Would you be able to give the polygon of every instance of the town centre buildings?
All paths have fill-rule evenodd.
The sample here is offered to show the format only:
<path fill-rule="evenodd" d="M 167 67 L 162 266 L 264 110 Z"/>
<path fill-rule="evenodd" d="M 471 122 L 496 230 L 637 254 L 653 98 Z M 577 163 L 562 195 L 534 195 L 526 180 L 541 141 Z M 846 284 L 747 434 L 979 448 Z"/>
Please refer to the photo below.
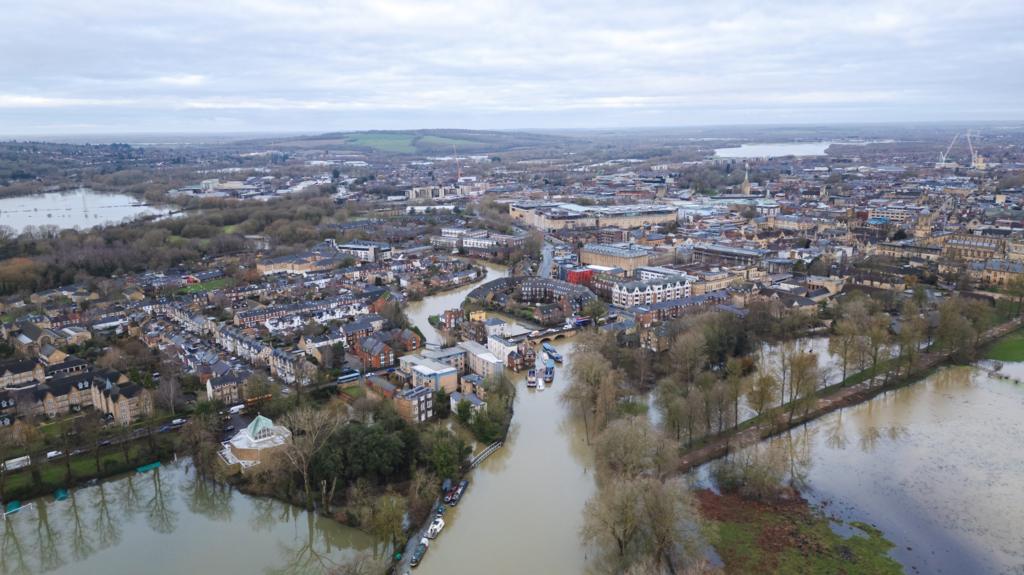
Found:
<path fill-rule="evenodd" d="M 544 231 L 612 226 L 625 229 L 636 228 L 643 226 L 675 222 L 677 218 L 677 210 L 674 206 L 645 205 L 586 206 L 569 203 L 530 202 L 520 202 L 509 205 L 511 217 Z"/>

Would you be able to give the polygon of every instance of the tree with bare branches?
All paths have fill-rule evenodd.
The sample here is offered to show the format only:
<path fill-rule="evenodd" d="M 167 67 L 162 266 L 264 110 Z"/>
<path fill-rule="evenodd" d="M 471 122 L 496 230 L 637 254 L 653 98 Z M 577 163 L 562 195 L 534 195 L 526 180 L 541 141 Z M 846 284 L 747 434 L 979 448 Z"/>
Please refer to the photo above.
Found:
<path fill-rule="evenodd" d="M 281 423 L 292 432 L 291 440 L 281 452 L 290 465 L 302 478 L 306 505 L 311 508 L 313 504 L 311 489 L 311 471 L 314 458 L 327 444 L 332 435 L 342 422 L 340 415 L 328 409 L 320 409 L 307 405 L 303 405 L 285 414 Z"/>

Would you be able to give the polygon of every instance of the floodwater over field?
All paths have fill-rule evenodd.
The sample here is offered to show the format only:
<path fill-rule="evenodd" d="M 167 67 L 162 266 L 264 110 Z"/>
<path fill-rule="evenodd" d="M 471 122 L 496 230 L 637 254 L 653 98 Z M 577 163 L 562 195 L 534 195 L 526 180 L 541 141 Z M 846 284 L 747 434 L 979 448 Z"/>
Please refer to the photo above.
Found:
<path fill-rule="evenodd" d="M 442 314 L 445 310 L 459 308 L 465 299 L 466 295 L 481 283 L 491 281 L 508 275 L 508 267 L 484 263 L 487 274 L 482 280 L 456 289 L 429 296 L 419 301 L 410 302 L 404 309 L 412 324 L 419 327 L 428 343 L 440 345 L 442 341 L 441 336 L 428 321 L 429 316 Z"/>
<path fill-rule="evenodd" d="M 143 474 L 135 474 L 72 491 L 68 500 L 39 499 L 4 521 L 0 528 L 0 573 L 42 574 L 137 573 L 176 575 L 195 573 L 320 573 L 355 553 L 372 551 L 372 541 L 366 534 L 276 500 L 252 497 L 195 477 L 184 461 Z"/>
<path fill-rule="evenodd" d="M 715 149 L 715 156 L 722 158 L 752 158 L 798 156 L 824 156 L 826 149 L 833 143 L 828 141 L 820 142 L 747 143 L 743 144 L 737 147 L 721 148 Z"/>
<path fill-rule="evenodd" d="M 466 498 L 446 515 L 447 526 L 439 538 L 433 542 L 423 562 L 415 571 L 420 575 L 457 575 L 484 572 L 497 575 L 529 573 L 542 574 L 577 574 L 585 572 L 588 553 L 579 536 L 584 503 L 595 491 L 591 454 L 581 421 L 569 414 L 558 398 L 567 386 L 572 342 L 554 342 L 566 362 L 557 366 L 554 382 L 544 391 L 528 390 L 521 376 L 516 377 L 517 394 L 514 417 L 509 436 L 504 446 L 472 472 Z"/>
<path fill-rule="evenodd" d="M 770 445 L 787 453 L 797 475 L 806 481 L 805 495 L 813 502 L 824 504 L 826 512 L 847 521 L 862 521 L 876 525 L 895 546 L 891 553 L 911 573 L 1024 573 L 1024 466 L 1021 462 L 1021 443 L 1024 438 L 1024 385 L 994 378 L 978 368 L 959 367 L 943 369 L 921 382 L 878 397 L 866 403 L 825 416 L 800 429 L 757 446 L 765 450 Z M 1005 365 L 1004 372 L 1021 374 L 1024 365 Z M 707 465 L 696 473 L 707 477 Z"/>
<path fill-rule="evenodd" d="M 100 193 L 86 188 L 80 188 L 72 191 L 48 193 L 0 199 L 0 225 L 10 226 L 18 234 L 29 226 L 55 226 L 61 229 L 78 228 L 90 228 L 94 226 L 121 222 L 126 219 L 132 219 L 140 215 L 170 213 L 168 208 L 146 205 L 136 198 L 128 195 Z"/>

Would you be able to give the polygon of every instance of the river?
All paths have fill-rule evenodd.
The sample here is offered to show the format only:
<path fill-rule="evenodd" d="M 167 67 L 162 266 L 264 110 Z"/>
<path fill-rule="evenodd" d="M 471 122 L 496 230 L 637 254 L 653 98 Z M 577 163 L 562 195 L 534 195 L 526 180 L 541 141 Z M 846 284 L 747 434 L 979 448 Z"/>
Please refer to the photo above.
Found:
<path fill-rule="evenodd" d="M 44 573 L 76 575 L 86 573 L 177 575 L 192 573 L 319 573 L 357 552 L 372 551 L 371 537 L 359 531 L 276 500 L 247 496 L 227 487 L 196 478 L 184 461 L 143 474 L 134 474 L 73 490 L 68 500 L 39 499 L 5 520 L 0 537 L 0 573 Z"/>
<path fill-rule="evenodd" d="M 1020 536 L 1024 526 L 1024 467 L 1020 461 L 1020 447 L 1024 432 L 1024 386 L 993 378 L 981 370 L 968 367 L 944 368 L 925 380 L 827 416 L 757 447 L 786 448 L 806 482 L 805 496 L 813 503 L 822 504 L 828 513 L 846 521 L 862 521 L 876 525 L 895 546 L 892 555 L 905 566 L 908 573 L 1024 573 L 1024 545 Z M 1003 370 L 1019 376 L 1024 370 L 1022 364 L 1008 364 Z M 706 481 L 707 465 L 694 473 Z"/>
<path fill-rule="evenodd" d="M 0 225 L 9 226 L 18 234 L 30 226 L 55 226 L 61 229 L 84 228 L 121 222 L 126 219 L 133 219 L 141 215 L 166 214 L 170 212 L 170 208 L 146 205 L 130 195 L 101 193 L 85 187 L 70 191 L 18 196 L 0 199 Z"/>
<path fill-rule="evenodd" d="M 525 385 L 525 373 L 512 374 L 518 391 L 514 407 L 514 418 L 505 445 L 471 473 L 467 497 L 446 514 L 447 525 L 441 536 L 432 543 L 424 561 L 416 570 L 419 575 L 476 573 L 483 571 L 496 574 L 541 573 L 579 573 L 584 572 L 587 554 L 579 538 L 584 503 L 595 490 L 590 453 L 581 422 L 570 415 L 558 399 L 565 387 L 571 360 L 572 341 L 560 340 L 554 343 L 565 359 L 557 368 L 554 383 L 544 391 L 529 390 Z M 412 322 L 420 327 L 429 343 L 441 343 L 441 337 L 427 321 L 427 317 L 459 306 L 478 283 L 409 303 L 405 311 Z M 507 276 L 508 268 L 486 264 L 486 281 Z"/>
<path fill-rule="evenodd" d="M 438 345 L 442 344 L 442 337 L 428 321 L 428 316 L 441 314 L 446 310 L 461 307 L 466 295 L 481 283 L 508 276 L 508 267 L 486 263 L 482 263 L 486 270 L 486 274 L 483 279 L 465 286 L 426 297 L 422 300 L 409 302 L 404 311 L 412 324 L 419 327 L 427 343 Z"/>
<path fill-rule="evenodd" d="M 570 415 L 558 399 L 567 383 L 572 341 L 554 343 L 566 361 L 557 367 L 554 383 L 544 391 L 528 390 L 521 374 L 515 378 L 518 392 L 514 407 L 515 413 L 509 436 L 503 447 L 472 472 L 466 498 L 446 515 L 447 526 L 439 538 L 433 542 L 423 562 L 415 571 L 420 575 L 454 575 L 485 572 L 496 574 L 579 574 L 585 571 L 588 553 L 579 536 L 584 504 L 596 489 L 590 450 L 580 420 Z"/>

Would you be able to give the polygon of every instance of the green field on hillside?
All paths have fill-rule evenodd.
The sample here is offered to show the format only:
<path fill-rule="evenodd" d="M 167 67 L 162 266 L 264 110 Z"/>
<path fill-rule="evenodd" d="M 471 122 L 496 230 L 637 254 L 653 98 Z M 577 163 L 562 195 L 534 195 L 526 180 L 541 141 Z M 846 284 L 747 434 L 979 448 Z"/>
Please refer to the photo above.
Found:
<path fill-rule="evenodd" d="M 374 132 L 369 133 L 359 133 L 348 136 L 348 141 L 354 145 L 373 148 L 381 151 L 399 153 L 415 153 L 417 150 L 413 143 L 416 136 L 412 134 L 397 132 L 380 133 Z"/>

